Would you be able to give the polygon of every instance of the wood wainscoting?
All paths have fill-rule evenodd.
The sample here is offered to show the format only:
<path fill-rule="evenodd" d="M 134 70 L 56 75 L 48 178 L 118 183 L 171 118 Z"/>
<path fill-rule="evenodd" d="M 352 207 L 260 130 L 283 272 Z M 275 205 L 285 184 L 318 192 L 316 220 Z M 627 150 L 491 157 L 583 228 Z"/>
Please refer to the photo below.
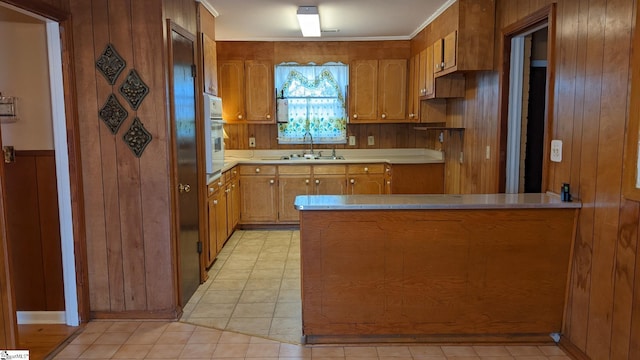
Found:
<path fill-rule="evenodd" d="M 16 151 L 15 162 L 5 164 L 5 180 L 7 192 L 6 215 L 8 222 L 9 245 L 11 257 L 17 311 L 64 311 L 65 307 L 64 301 L 61 244 L 55 164 L 55 155 L 53 150 L 35 150 L 31 151 Z"/>

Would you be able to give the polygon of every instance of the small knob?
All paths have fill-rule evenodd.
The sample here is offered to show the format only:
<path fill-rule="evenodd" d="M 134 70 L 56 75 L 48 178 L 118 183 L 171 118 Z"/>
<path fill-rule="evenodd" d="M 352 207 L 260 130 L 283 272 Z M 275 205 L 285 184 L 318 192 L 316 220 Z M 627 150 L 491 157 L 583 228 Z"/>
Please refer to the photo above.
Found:
<path fill-rule="evenodd" d="M 226 188 L 225 193 L 229 193 L 231 190 L 232 189 L 227 189 Z"/>
<path fill-rule="evenodd" d="M 386 119 L 387 116 L 384 112 L 381 116 L 382 119 Z"/>
<path fill-rule="evenodd" d="M 391 182 L 392 181 L 387 181 L 387 184 L 390 184 Z"/>
<path fill-rule="evenodd" d="M 320 184 L 320 180 L 318 179 L 316 179 L 315 182 L 316 184 Z"/>
<path fill-rule="evenodd" d="M 444 69 L 445 65 L 445 62 L 442 62 L 441 65 L 441 69 Z"/>
<path fill-rule="evenodd" d="M 214 189 L 213 188 L 209 188 L 209 192 L 211 195 L 214 191 Z"/>
<path fill-rule="evenodd" d="M 243 115 L 241 114 L 239 114 L 238 117 L 239 120 L 243 119 Z"/>
<path fill-rule="evenodd" d="M 256 168 L 255 171 L 256 173 L 260 173 L 260 168 Z"/>
<path fill-rule="evenodd" d="M 350 179 L 350 183 L 353 184 L 355 184 L 355 179 Z"/>
<path fill-rule="evenodd" d="M 356 115 L 355 113 L 353 116 L 354 119 L 357 119 L 358 117 L 357 113 Z"/>
<path fill-rule="evenodd" d="M 218 186 L 222 186 L 223 184 L 220 180 L 218 183 Z"/>
<path fill-rule="evenodd" d="M 271 119 L 271 115 L 269 114 L 267 114 L 266 117 L 266 119 Z"/>
<path fill-rule="evenodd" d="M 308 180 L 307 178 L 305 181 L 306 184 L 309 184 L 310 182 L 309 178 Z"/>
<path fill-rule="evenodd" d="M 275 182 L 276 181 L 272 179 L 268 182 L 271 184 L 274 184 Z"/>
<path fill-rule="evenodd" d="M 414 118 L 415 116 L 415 114 L 411 113 L 410 115 L 409 113 L 409 118 Z"/>
<path fill-rule="evenodd" d="M 215 205 L 219 204 L 218 203 L 218 200 L 214 200 L 213 203 Z"/>
<path fill-rule="evenodd" d="M 365 167 L 364 170 L 364 172 L 368 172 L 369 171 L 368 167 Z"/>
<path fill-rule="evenodd" d="M 234 188 L 235 188 L 235 184 L 232 184 L 231 187 Z"/>

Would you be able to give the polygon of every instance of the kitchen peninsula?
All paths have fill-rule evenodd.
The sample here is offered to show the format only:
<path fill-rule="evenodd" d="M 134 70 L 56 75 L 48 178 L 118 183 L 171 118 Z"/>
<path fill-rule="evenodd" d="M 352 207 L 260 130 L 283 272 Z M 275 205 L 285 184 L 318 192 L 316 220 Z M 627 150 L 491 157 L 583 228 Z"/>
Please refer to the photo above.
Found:
<path fill-rule="evenodd" d="M 495 194 L 491 195 L 407 195 L 297 196 L 294 207 L 300 211 L 303 333 L 308 343 L 407 342 L 413 341 L 466 342 L 552 341 L 549 334 L 561 332 L 565 307 L 568 273 L 580 202 L 561 202 L 557 196 L 545 194 Z"/>

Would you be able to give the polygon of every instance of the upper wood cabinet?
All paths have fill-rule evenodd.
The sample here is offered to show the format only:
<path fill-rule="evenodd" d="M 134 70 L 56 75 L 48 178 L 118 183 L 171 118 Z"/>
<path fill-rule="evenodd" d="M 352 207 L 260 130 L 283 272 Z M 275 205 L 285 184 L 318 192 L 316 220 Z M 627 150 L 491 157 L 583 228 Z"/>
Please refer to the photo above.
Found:
<path fill-rule="evenodd" d="M 204 92 L 213 95 L 218 95 L 217 63 L 216 45 L 215 41 L 205 34 L 202 34 L 203 64 L 203 68 Z"/>
<path fill-rule="evenodd" d="M 356 60 L 351 62 L 350 71 L 350 88 L 349 92 L 350 98 L 349 104 L 350 122 L 355 123 L 386 122 L 397 122 L 406 121 L 407 93 L 407 59 L 385 59 L 383 60 Z"/>
<path fill-rule="evenodd" d="M 409 61 L 408 90 L 407 105 L 407 117 L 410 122 L 418 122 L 420 119 L 420 84 L 419 84 L 421 77 L 419 77 L 420 67 L 420 57 L 419 54 L 412 57 Z"/>
<path fill-rule="evenodd" d="M 274 123 L 274 96 L 273 64 L 269 61 L 259 60 L 224 60 L 218 62 L 218 75 L 219 95 L 223 100 L 223 119 L 228 122 L 267 123 Z"/>
<path fill-rule="evenodd" d="M 435 58 L 434 54 L 438 51 L 435 45 L 426 48 L 416 55 L 417 59 L 416 69 L 413 75 L 418 79 L 414 80 L 417 86 L 413 88 L 414 93 L 410 96 L 416 97 L 420 100 L 437 99 L 464 97 L 465 85 L 464 75 L 460 74 L 452 74 L 448 76 L 435 78 L 434 74 L 435 64 L 434 66 Z M 414 117 L 414 121 L 423 121 L 424 114 L 417 113 L 419 115 Z M 427 119 L 427 122 L 439 122 Z"/>
<path fill-rule="evenodd" d="M 455 72 L 483 70 L 493 70 L 495 11 L 495 0 L 458 0 L 430 24 L 432 33 L 435 40 L 433 44 L 434 62 L 433 67 L 436 77 L 443 76 Z"/>

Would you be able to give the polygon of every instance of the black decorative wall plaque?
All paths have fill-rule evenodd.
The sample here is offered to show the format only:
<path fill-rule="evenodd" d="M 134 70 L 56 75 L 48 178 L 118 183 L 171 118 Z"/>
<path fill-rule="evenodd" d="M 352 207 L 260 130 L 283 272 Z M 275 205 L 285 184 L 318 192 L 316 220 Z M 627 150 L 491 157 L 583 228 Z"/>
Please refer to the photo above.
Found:
<path fill-rule="evenodd" d="M 114 94 L 110 94 L 109 98 L 104 105 L 99 111 L 99 116 L 114 135 L 117 133 L 120 127 L 129 114 L 124 107 L 120 103 L 117 99 Z"/>
<path fill-rule="evenodd" d="M 136 156 L 139 158 L 142 154 L 147 145 L 151 142 L 152 136 L 144 127 L 140 120 L 136 117 L 131 125 L 124 135 L 123 139 Z"/>
<path fill-rule="evenodd" d="M 134 110 L 137 110 L 145 96 L 148 94 L 149 90 L 148 86 L 145 84 L 134 69 L 132 69 L 119 89 L 120 92 L 123 96 L 129 103 Z"/>
<path fill-rule="evenodd" d="M 125 60 L 119 55 L 115 49 L 112 44 L 107 44 L 105 49 L 96 62 L 96 66 L 101 73 L 107 80 L 112 86 L 115 82 L 120 73 L 123 71 L 126 66 Z"/>

